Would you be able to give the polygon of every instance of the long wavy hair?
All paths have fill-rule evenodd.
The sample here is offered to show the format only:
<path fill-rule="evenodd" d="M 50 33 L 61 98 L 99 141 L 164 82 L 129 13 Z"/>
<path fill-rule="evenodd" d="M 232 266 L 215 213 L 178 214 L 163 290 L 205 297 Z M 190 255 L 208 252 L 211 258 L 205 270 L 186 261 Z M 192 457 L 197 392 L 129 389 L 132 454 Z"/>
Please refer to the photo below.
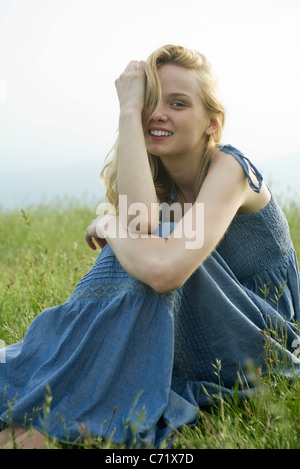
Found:
<path fill-rule="evenodd" d="M 212 152 L 216 144 L 221 141 L 222 132 L 225 120 L 225 109 L 219 96 L 217 80 L 213 73 L 211 65 L 205 56 L 198 52 L 180 46 L 172 45 L 167 45 L 158 49 L 151 54 L 147 60 L 145 69 L 146 75 L 146 80 L 145 101 L 142 116 L 142 123 L 145 132 L 151 116 L 155 109 L 160 106 L 161 96 L 161 89 L 158 74 L 158 68 L 165 64 L 174 64 L 192 70 L 196 70 L 199 84 L 199 94 L 209 119 L 215 119 L 218 124 L 216 131 L 211 135 L 207 136 L 206 144 L 204 153 L 201 157 L 201 162 L 196 185 L 196 194 L 198 194 L 205 178 L 207 174 Z M 106 190 L 106 202 L 113 204 L 117 214 L 119 206 L 119 197 L 117 180 L 119 147 L 117 139 L 113 147 L 107 156 L 101 174 L 101 178 Z M 167 173 L 160 158 L 151 154 L 148 151 L 148 157 L 155 188 L 158 198 L 161 202 L 170 200 L 174 192 L 175 187 L 174 183 Z"/>

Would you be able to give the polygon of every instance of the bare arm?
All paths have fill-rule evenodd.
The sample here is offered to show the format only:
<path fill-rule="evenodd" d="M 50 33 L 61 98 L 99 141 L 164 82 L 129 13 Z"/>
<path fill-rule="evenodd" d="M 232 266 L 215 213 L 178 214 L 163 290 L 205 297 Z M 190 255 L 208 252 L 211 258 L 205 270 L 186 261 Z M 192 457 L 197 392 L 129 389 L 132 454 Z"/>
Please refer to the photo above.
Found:
<path fill-rule="evenodd" d="M 176 226 L 170 237 L 166 240 L 156 237 L 133 237 L 117 218 L 106 230 L 98 226 L 97 231 L 99 238 L 104 237 L 112 248 L 123 267 L 131 274 L 161 293 L 180 287 L 207 257 L 217 245 L 223 236 L 237 211 L 246 202 L 249 192 L 245 174 L 239 163 L 227 156 L 226 158 L 220 158 L 210 171 L 202 187 L 195 203 Z M 196 227 L 197 233 L 203 229 L 203 243 L 200 235 L 198 246 L 197 241 L 191 249 L 186 246 L 191 242 L 190 234 Z M 204 218 L 199 220 L 199 207 L 204 207 Z"/>
<path fill-rule="evenodd" d="M 144 104 L 145 84 L 145 62 L 131 61 L 125 70 L 116 82 L 116 86 L 120 104 L 119 131 L 118 186 L 119 194 L 127 197 L 127 205 L 130 206 L 137 203 L 142 203 L 147 210 L 142 212 L 150 214 L 141 223 L 141 231 L 148 232 L 155 230 L 157 226 L 159 217 L 158 210 L 152 213 L 154 217 L 152 227 L 150 221 L 151 210 L 156 206 L 152 204 L 157 202 L 157 198 L 148 160 L 148 156 L 146 148 L 141 116 Z M 125 214 L 120 213 L 123 222 L 127 224 L 132 217 L 128 216 L 128 212 Z"/>

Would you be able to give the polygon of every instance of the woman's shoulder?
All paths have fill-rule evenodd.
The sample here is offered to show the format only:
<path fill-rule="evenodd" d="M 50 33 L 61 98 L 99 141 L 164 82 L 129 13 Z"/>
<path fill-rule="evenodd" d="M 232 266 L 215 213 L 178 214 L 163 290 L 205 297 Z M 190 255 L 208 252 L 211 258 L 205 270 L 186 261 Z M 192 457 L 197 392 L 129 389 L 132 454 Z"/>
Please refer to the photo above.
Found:
<path fill-rule="evenodd" d="M 213 155 L 210 161 L 210 165 L 211 165 L 222 158 L 223 157 L 227 155 L 229 155 L 233 156 L 235 160 L 236 160 L 244 167 L 250 167 L 254 166 L 253 164 L 248 157 L 246 157 L 244 153 L 242 151 L 235 147 L 230 144 L 216 144 L 216 145 L 212 153 Z"/>
<path fill-rule="evenodd" d="M 244 155 L 240 150 L 230 144 L 218 144 L 210 162 L 210 169 L 219 162 L 228 163 L 228 166 L 230 165 L 230 169 L 234 167 L 234 165 L 229 163 L 233 161 L 238 162 L 243 171 L 247 175 L 249 185 L 253 191 L 259 193 L 262 187 L 263 177 L 259 170 L 256 167 L 249 158 Z M 229 159 L 225 158 L 230 154 L 233 158 Z M 235 164 L 236 168 L 238 166 Z"/>

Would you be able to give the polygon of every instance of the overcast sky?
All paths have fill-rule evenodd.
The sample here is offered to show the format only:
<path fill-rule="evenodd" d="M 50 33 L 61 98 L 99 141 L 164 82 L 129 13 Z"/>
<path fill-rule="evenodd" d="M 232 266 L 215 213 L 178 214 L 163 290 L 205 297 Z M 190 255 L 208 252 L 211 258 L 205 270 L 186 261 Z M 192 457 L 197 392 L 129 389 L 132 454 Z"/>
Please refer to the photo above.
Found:
<path fill-rule="evenodd" d="M 223 141 L 238 147 L 254 161 L 287 155 L 300 154 L 299 123 L 300 94 L 299 90 L 300 76 L 300 1 L 294 0 L 169 0 L 145 2 L 138 0 L 0 0 L 0 158 L 2 175 L 17 170 L 54 168 L 84 161 L 102 162 L 114 141 L 118 124 L 118 104 L 114 82 L 131 59 L 145 59 L 156 48 L 167 43 L 176 43 L 201 51 L 209 58 L 219 79 L 219 83 L 228 114 Z"/>

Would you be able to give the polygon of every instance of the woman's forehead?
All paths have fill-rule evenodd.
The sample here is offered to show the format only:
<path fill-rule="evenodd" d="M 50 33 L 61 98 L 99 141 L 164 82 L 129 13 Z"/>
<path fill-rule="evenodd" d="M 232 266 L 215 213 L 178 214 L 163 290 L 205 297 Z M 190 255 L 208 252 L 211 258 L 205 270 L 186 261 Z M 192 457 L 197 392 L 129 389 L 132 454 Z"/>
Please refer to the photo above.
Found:
<path fill-rule="evenodd" d="M 169 95 L 185 95 L 190 97 L 194 97 L 195 95 L 199 96 L 199 83 L 197 79 L 197 75 L 195 70 L 188 69 L 181 66 L 170 64 L 165 64 L 158 69 L 158 75 L 162 89 L 163 93 L 167 93 Z"/>

